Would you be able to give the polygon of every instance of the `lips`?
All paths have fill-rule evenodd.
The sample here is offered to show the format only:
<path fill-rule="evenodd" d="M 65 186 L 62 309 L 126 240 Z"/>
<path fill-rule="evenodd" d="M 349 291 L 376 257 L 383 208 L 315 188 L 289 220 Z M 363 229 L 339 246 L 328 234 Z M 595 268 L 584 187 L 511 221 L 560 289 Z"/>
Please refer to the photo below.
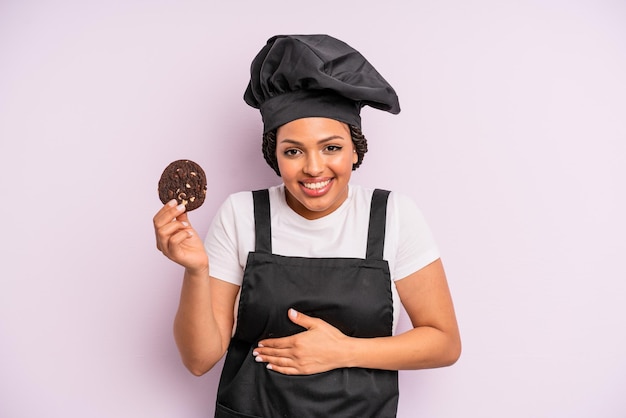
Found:
<path fill-rule="evenodd" d="M 333 179 L 325 179 L 327 180 L 309 181 L 304 181 L 299 183 L 303 192 L 309 196 L 315 197 L 316 196 L 320 196 L 326 193 L 330 189 Z"/>
<path fill-rule="evenodd" d="M 330 183 L 330 179 L 328 179 L 328 180 L 316 182 L 306 183 L 307 182 L 301 183 L 305 186 L 304 187 L 311 189 L 320 189 L 326 186 Z"/>

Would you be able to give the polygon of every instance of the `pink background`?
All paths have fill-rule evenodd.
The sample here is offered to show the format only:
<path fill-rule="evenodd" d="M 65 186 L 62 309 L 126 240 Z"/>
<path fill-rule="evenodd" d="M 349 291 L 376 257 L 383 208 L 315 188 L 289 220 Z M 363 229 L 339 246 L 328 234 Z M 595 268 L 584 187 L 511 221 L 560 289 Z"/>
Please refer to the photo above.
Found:
<path fill-rule="evenodd" d="M 483 418 L 622 417 L 626 415 L 626 268 L 623 261 L 626 250 L 626 2 L 605 0 L 467 1 L 318 1 L 306 4 L 291 1 L 65 0 L 47 1 L 5 0 L 0 3 L 0 164 L 1 170 L 0 407 L 1 417 L 207 417 L 212 413 L 220 367 L 198 379 L 180 364 L 171 331 L 182 271 L 155 250 L 151 220 L 160 205 L 155 187 L 163 167 L 176 158 L 192 158 L 204 166 L 210 178 L 208 202 L 190 217 L 203 236 L 218 205 L 229 193 L 272 185 L 279 181 L 260 156 L 260 115 L 242 102 L 250 60 L 270 36 L 277 33 L 328 33 L 343 39 L 365 54 L 399 92 L 403 110 L 399 117 L 365 109 L 362 116 L 371 151 L 352 180 L 363 185 L 391 188 L 411 195 L 423 210 L 440 245 L 455 300 L 464 343 L 464 354 L 453 368 L 401 373 L 400 417 L 479 417 Z"/>

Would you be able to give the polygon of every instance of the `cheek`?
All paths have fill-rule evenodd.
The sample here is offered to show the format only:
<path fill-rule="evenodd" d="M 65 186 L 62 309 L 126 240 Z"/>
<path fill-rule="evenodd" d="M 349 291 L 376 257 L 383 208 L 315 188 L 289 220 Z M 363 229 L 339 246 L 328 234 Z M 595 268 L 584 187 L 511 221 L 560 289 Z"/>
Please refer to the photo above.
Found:
<path fill-rule="evenodd" d="M 289 177 L 298 169 L 296 165 L 294 160 L 292 160 L 284 158 L 277 157 L 277 165 L 282 177 Z"/>
<path fill-rule="evenodd" d="M 347 171 L 352 171 L 352 166 L 356 163 L 358 159 L 358 155 L 354 152 L 350 152 L 350 154 L 346 154 L 342 159 L 341 164 L 343 168 Z"/>
<path fill-rule="evenodd" d="M 348 172 L 352 172 L 353 161 L 353 157 L 352 152 L 348 153 L 344 153 L 331 156 L 327 156 L 325 160 L 325 164 L 326 168 L 332 171 L 337 174 Z"/>

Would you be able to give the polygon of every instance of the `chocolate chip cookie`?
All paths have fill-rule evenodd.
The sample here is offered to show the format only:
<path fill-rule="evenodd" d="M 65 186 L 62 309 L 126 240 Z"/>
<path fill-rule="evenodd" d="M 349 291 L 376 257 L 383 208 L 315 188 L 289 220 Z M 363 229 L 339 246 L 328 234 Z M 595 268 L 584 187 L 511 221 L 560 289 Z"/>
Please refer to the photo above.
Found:
<path fill-rule="evenodd" d="M 158 191 L 160 200 L 164 204 L 174 199 L 186 206 L 186 211 L 190 211 L 198 208 L 203 204 L 206 196 L 207 184 L 206 176 L 204 170 L 196 163 L 190 160 L 185 159 L 175 161 L 169 164 L 165 169 L 162 174 L 158 184 Z"/>

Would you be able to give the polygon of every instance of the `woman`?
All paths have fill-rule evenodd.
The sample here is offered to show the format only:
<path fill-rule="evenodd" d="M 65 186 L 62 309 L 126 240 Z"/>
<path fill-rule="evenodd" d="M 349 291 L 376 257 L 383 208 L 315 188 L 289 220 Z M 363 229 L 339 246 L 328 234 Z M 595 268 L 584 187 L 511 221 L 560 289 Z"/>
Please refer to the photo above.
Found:
<path fill-rule="evenodd" d="M 326 35 L 280 36 L 272 37 L 252 62 L 250 82 L 243 99 L 261 112 L 264 124 L 263 155 L 284 183 L 268 190 L 233 194 L 220 208 L 203 243 L 190 224 L 183 205 L 166 204 L 154 217 L 157 247 L 169 258 L 185 267 L 180 303 L 175 322 L 175 337 L 183 362 L 197 376 L 209 370 L 227 353 L 218 391 L 216 417 L 284 416 L 305 417 L 395 417 L 398 397 L 397 370 L 440 367 L 453 364 L 460 355 L 460 337 L 442 263 L 428 229 L 419 211 L 408 198 L 381 190 L 367 189 L 350 184 L 351 171 L 359 166 L 368 147 L 360 129 L 360 109 L 366 105 L 397 114 L 400 110 L 395 91 L 359 52 L 344 43 Z M 414 328 L 394 336 L 400 302 L 408 314 Z"/>

